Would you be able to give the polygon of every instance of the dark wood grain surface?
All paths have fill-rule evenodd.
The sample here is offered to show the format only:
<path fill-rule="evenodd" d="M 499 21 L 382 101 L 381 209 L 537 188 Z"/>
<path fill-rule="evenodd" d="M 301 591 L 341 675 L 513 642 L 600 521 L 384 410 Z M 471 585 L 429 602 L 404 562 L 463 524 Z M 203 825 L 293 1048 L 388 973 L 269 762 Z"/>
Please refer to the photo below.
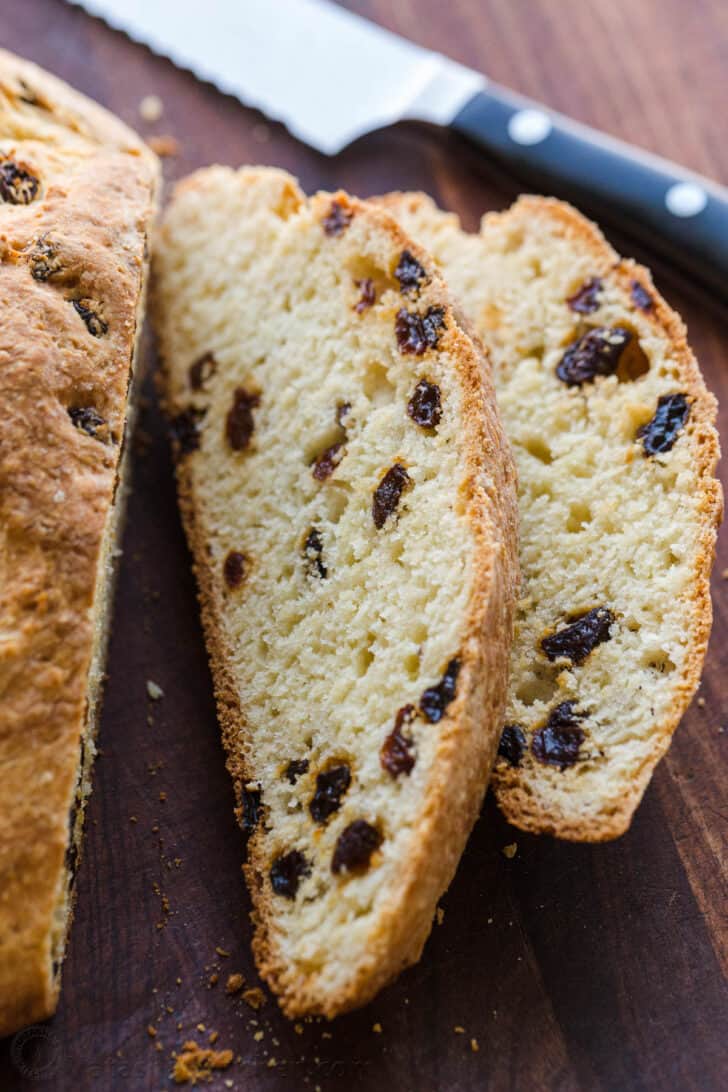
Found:
<path fill-rule="evenodd" d="M 109 675 L 85 851 L 60 1007 L 54 1020 L 0 1046 L 0 1090 L 155 1090 L 170 1087 L 171 1055 L 188 1037 L 204 1042 L 212 1029 L 237 1058 L 213 1086 L 264 1092 L 293 1089 L 473 1092 L 483 1090 L 710 1090 L 728 1087 L 728 1022 L 725 857 L 728 810 L 723 789 L 728 683 L 728 548 L 719 553 L 714 583 L 715 625 L 699 705 L 694 702 L 627 835 L 606 847 L 575 846 L 524 835 L 508 827 L 488 800 L 420 964 L 365 1009 L 333 1023 L 293 1027 L 280 1016 L 272 999 L 257 1013 L 222 989 L 228 973 L 242 972 L 253 985 L 248 901 L 240 870 L 243 849 L 218 735 L 188 556 L 178 520 L 165 430 L 147 379 L 110 651 Z M 728 4 L 717 0 L 360 0 L 351 7 L 550 105 L 728 183 L 725 94 L 728 53 Z M 363 195 L 395 188 L 424 188 L 474 227 L 483 211 L 510 203 L 519 185 L 486 164 L 457 140 L 425 127 L 403 126 L 365 138 L 332 161 L 292 141 L 284 131 L 58 0 L 1 0 L 0 44 L 44 65 L 121 115 L 145 134 L 172 134 L 180 143 L 179 156 L 165 160 L 168 180 L 209 162 L 277 164 L 297 173 L 306 189 L 343 186 Z M 669 269 L 655 264 L 657 284 L 687 319 L 693 344 L 728 421 L 728 334 L 725 311 Z M 154 126 L 140 122 L 137 103 L 147 92 L 161 95 L 166 113 Z M 153 703 L 145 690 L 149 678 L 164 688 L 164 699 Z M 611 233 L 620 250 L 636 253 L 629 241 Z M 518 853 L 508 860 L 501 849 L 515 840 Z M 151 374 L 155 358 L 150 344 L 144 358 Z"/>

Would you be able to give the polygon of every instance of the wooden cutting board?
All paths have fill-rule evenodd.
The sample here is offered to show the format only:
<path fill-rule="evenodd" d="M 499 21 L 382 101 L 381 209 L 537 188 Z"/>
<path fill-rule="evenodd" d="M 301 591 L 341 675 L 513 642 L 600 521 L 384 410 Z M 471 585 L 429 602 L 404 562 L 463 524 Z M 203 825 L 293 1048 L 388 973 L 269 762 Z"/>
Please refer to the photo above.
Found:
<path fill-rule="evenodd" d="M 728 585 L 725 541 L 714 579 L 715 624 L 703 685 L 628 834 L 614 844 L 594 847 L 563 844 L 510 829 L 488 799 L 420 964 L 365 1009 L 328 1025 L 288 1025 L 270 997 L 259 1012 L 223 989 L 229 974 L 239 972 L 253 985 L 248 900 L 240 870 L 243 848 L 221 750 L 188 558 L 177 513 L 165 430 L 149 378 L 135 451 L 134 475 L 111 641 L 109 675 L 76 914 L 56 1019 L 0 1046 L 0 1090 L 156 1090 L 171 1087 L 172 1053 L 190 1038 L 232 1049 L 236 1059 L 213 1086 L 264 1092 L 293 1089 L 470 1092 L 477 1090 L 708 1090 L 728 1087 L 728 1023 L 725 861 L 727 812 L 722 785 L 728 722 Z M 728 8 L 721 0 L 639 0 L 357 0 L 350 7 L 574 116 L 728 182 L 728 148 L 723 121 Z M 306 189 L 346 187 L 362 195 L 398 188 L 427 190 L 474 228 L 481 213 L 510 203 L 518 184 L 482 161 L 460 141 L 424 127 L 402 126 L 364 139 L 333 161 L 316 155 L 259 116 L 58 0 L 3 0 L 0 44 L 33 59 L 112 109 L 146 135 L 173 135 L 179 152 L 164 162 L 168 180 L 209 162 L 277 164 L 297 173 Z M 654 265 L 658 286 L 684 316 L 710 385 L 723 401 L 722 423 L 728 425 L 727 314 L 669 269 Z M 165 115 L 154 125 L 140 121 L 137 104 L 148 92 L 162 96 Z M 147 679 L 163 688 L 162 700 L 149 700 Z M 144 358 L 150 374 L 156 364 L 150 341 Z M 626 254 L 636 249 L 618 235 L 612 240 Z M 518 852 L 509 860 L 501 851 L 514 842 Z"/>

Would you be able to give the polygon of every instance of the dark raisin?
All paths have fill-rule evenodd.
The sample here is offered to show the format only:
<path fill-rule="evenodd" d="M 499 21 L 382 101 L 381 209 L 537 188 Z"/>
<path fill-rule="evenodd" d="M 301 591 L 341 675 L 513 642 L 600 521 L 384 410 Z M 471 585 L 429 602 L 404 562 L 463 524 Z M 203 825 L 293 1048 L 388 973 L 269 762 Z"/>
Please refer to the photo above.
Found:
<path fill-rule="evenodd" d="M 0 165 L 0 201 L 16 205 L 28 205 L 37 198 L 40 188 L 39 179 L 12 161 L 8 160 Z"/>
<path fill-rule="evenodd" d="M 342 234 L 349 225 L 353 217 L 353 212 L 349 209 L 345 208 L 339 201 L 334 200 L 331 204 L 329 211 L 327 215 L 322 222 L 325 233 L 329 236 L 338 236 Z"/>
<path fill-rule="evenodd" d="M 332 859 L 331 870 L 335 874 L 345 871 L 353 872 L 366 870 L 369 866 L 371 857 L 374 852 L 382 844 L 382 836 L 379 830 L 363 819 L 358 819 L 347 826 L 338 837 Z"/>
<path fill-rule="evenodd" d="M 438 386 L 423 379 L 417 385 L 412 396 L 409 401 L 407 409 L 409 415 L 417 424 L 426 429 L 435 428 L 439 423 L 442 415 L 440 390 Z"/>
<path fill-rule="evenodd" d="M 516 724 L 509 724 L 504 727 L 498 747 L 498 755 L 506 760 L 511 767 L 518 767 L 525 751 L 527 742 L 526 735 L 520 726 Z"/>
<path fill-rule="evenodd" d="M 274 893 L 290 899 L 295 898 L 301 879 L 310 875 L 311 868 L 303 853 L 298 850 L 293 850 L 278 857 L 273 863 L 270 870 L 270 879 Z"/>
<path fill-rule="evenodd" d="M 322 579 L 327 579 L 328 571 L 322 560 L 323 545 L 319 531 L 315 528 L 311 528 L 304 543 L 304 555 L 309 563 L 309 568 L 312 573 Z"/>
<path fill-rule="evenodd" d="M 385 473 L 373 495 L 372 512 L 375 528 L 381 529 L 390 515 L 397 509 L 402 494 L 413 486 L 412 480 L 403 466 L 397 463 Z"/>
<path fill-rule="evenodd" d="M 602 280 L 597 277 L 593 277 L 588 280 L 579 288 L 575 294 L 568 298 L 566 302 L 572 311 L 583 314 L 588 314 L 597 310 L 600 305 L 599 296 L 602 289 Z"/>
<path fill-rule="evenodd" d="M 453 658 L 448 664 L 445 672 L 440 682 L 435 686 L 425 690 L 420 699 L 420 709 L 424 717 L 431 723 L 438 723 L 444 715 L 447 707 L 455 697 L 457 680 L 461 665 L 459 659 Z"/>
<path fill-rule="evenodd" d="M 176 457 L 188 454 L 198 449 L 200 442 L 200 425 L 206 411 L 190 407 L 171 419 L 169 429 L 174 451 Z"/>
<path fill-rule="evenodd" d="M 106 334 L 108 330 L 108 325 L 90 305 L 93 301 L 86 299 L 75 299 L 71 301 L 74 308 L 85 324 L 89 333 L 93 336 L 98 338 Z"/>
<path fill-rule="evenodd" d="M 395 333 L 400 352 L 407 354 L 422 355 L 429 348 L 437 348 L 441 329 L 445 328 L 444 308 L 438 307 L 430 307 L 424 316 L 414 312 L 409 312 L 403 308 L 397 313 L 395 324 Z"/>
<path fill-rule="evenodd" d="M 257 825 L 261 814 L 261 789 L 255 789 L 251 790 L 246 788 L 242 794 L 242 805 L 240 811 L 240 818 L 242 830 L 246 840 L 250 837 Z"/>
<path fill-rule="evenodd" d="M 190 386 L 193 390 L 198 391 L 202 389 L 205 384 L 214 374 L 217 367 L 217 363 L 213 354 L 208 352 L 199 357 L 189 368 L 189 380 Z"/>
<path fill-rule="evenodd" d="M 231 589 L 238 588 L 242 584 L 246 574 L 247 559 L 245 554 L 237 551 L 230 551 L 225 559 L 223 567 L 223 573 L 226 585 Z"/>
<path fill-rule="evenodd" d="M 580 715 L 575 712 L 575 702 L 567 701 L 558 705 L 551 713 L 545 725 L 534 733 L 531 751 L 540 763 L 557 766 L 562 770 L 574 764 L 579 760 L 579 749 L 585 737 L 584 732 L 579 726 Z"/>
<path fill-rule="evenodd" d="M 298 760 L 291 760 L 285 770 L 285 776 L 291 785 L 296 783 L 297 779 L 308 771 L 309 765 L 308 759 L 302 759 Z"/>
<path fill-rule="evenodd" d="M 357 313 L 361 313 L 373 305 L 376 301 L 376 293 L 373 280 L 368 278 L 355 281 L 356 286 L 360 289 L 360 298 L 354 308 Z"/>
<path fill-rule="evenodd" d="M 633 280 L 631 283 L 630 292 L 632 301 L 637 308 L 645 312 L 649 312 L 654 307 L 654 302 L 652 297 L 639 281 Z"/>
<path fill-rule="evenodd" d="M 652 456 L 669 451 L 673 446 L 690 413 L 690 405 L 685 395 L 681 393 L 660 396 L 657 409 L 652 419 L 638 430 L 637 436 L 641 438 L 645 455 Z"/>
<path fill-rule="evenodd" d="M 106 425 L 104 418 L 100 416 L 96 410 L 91 407 L 70 407 L 68 411 L 69 416 L 75 427 L 80 429 L 92 437 L 97 438 L 99 433 Z"/>
<path fill-rule="evenodd" d="M 351 404 L 347 402 L 337 404 L 336 417 L 337 424 L 343 428 L 347 428 L 345 422 L 351 410 Z"/>
<path fill-rule="evenodd" d="M 24 80 L 18 77 L 18 84 L 20 88 L 19 99 L 26 104 L 36 106 L 43 106 L 36 94 Z"/>
<path fill-rule="evenodd" d="M 254 425 L 253 410 L 260 404 L 260 396 L 240 387 L 234 391 L 233 403 L 226 417 L 225 433 L 230 447 L 237 452 L 247 448 L 253 435 Z"/>
<path fill-rule="evenodd" d="M 621 327 L 595 327 L 580 337 L 568 347 L 557 367 L 556 372 L 558 378 L 568 385 L 581 385 L 592 380 L 598 375 L 605 376 L 612 375 L 617 371 L 622 354 L 634 337 L 629 330 Z"/>
<path fill-rule="evenodd" d="M 323 823 L 340 807 L 341 799 L 347 790 L 351 782 L 351 775 L 348 765 L 342 764 L 330 768 L 317 776 L 315 793 L 309 804 L 309 810 L 313 819 L 319 823 Z"/>
<path fill-rule="evenodd" d="M 411 704 L 400 708 L 396 715 L 394 729 L 386 738 L 380 750 L 380 762 L 382 766 L 394 779 L 401 774 L 409 774 L 415 764 L 414 743 L 413 739 L 402 732 L 403 727 L 412 723 L 416 715 L 416 708 Z"/>
<path fill-rule="evenodd" d="M 402 253 L 394 273 L 400 285 L 401 294 L 406 295 L 414 291 L 418 291 L 420 287 L 427 279 L 427 273 L 421 264 L 414 257 L 409 250 L 405 249 Z"/>
<path fill-rule="evenodd" d="M 551 662 L 563 657 L 570 660 L 576 665 L 581 665 L 598 645 L 610 639 L 610 627 L 616 619 L 608 608 L 597 607 L 572 617 L 571 621 L 563 628 L 541 641 L 541 648 Z"/>
<path fill-rule="evenodd" d="M 333 472 L 343 457 L 344 453 L 344 446 L 343 442 L 338 442 L 333 444 L 329 447 L 317 457 L 314 463 L 312 472 L 315 479 L 319 481 L 325 481 Z"/>
<path fill-rule="evenodd" d="M 61 262 L 52 245 L 46 238 L 39 238 L 36 243 L 30 255 L 30 269 L 31 275 L 36 281 L 45 282 L 62 271 Z"/>

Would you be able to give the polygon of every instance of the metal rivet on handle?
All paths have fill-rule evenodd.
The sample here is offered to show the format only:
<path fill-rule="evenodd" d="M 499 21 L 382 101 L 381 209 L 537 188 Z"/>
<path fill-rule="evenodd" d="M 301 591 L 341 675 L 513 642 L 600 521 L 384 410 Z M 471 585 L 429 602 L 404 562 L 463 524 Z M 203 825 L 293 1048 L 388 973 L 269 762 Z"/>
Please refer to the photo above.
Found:
<path fill-rule="evenodd" d="M 704 189 L 695 183 L 687 182 L 681 182 L 671 186 L 665 194 L 665 203 L 667 208 L 673 215 L 683 218 L 691 217 L 700 213 L 706 207 L 708 196 Z"/>
<path fill-rule="evenodd" d="M 510 117 L 508 124 L 508 134 L 513 141 L 522 145 L 533 145 L 541 142 L 548 136 L 552 128 L 552 122 L 547 114 L 537 109 L 528 108 L 517 112 Z"/>

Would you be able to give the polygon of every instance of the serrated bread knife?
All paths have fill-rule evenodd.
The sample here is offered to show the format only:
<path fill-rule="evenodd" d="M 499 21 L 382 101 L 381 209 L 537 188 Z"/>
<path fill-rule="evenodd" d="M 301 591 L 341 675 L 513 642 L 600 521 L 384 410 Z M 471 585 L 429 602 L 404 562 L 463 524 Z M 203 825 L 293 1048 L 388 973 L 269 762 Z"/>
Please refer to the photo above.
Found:
<path fill-rule="evenodd" d="M 457 130 L 539 192 L 554 193 L 596 211 L 671 259 L 693 277 L 725 297 L 728 293 L 728 190 L 678 166 L 577 123 L 488 81 L 483 75 L 403 39 L 325 0 L 76 0 L 69 0 L 207 81 L 286 126 L 293 136 L 331 156 L 364 134 L 402 120 L 424 121 Z"/>

